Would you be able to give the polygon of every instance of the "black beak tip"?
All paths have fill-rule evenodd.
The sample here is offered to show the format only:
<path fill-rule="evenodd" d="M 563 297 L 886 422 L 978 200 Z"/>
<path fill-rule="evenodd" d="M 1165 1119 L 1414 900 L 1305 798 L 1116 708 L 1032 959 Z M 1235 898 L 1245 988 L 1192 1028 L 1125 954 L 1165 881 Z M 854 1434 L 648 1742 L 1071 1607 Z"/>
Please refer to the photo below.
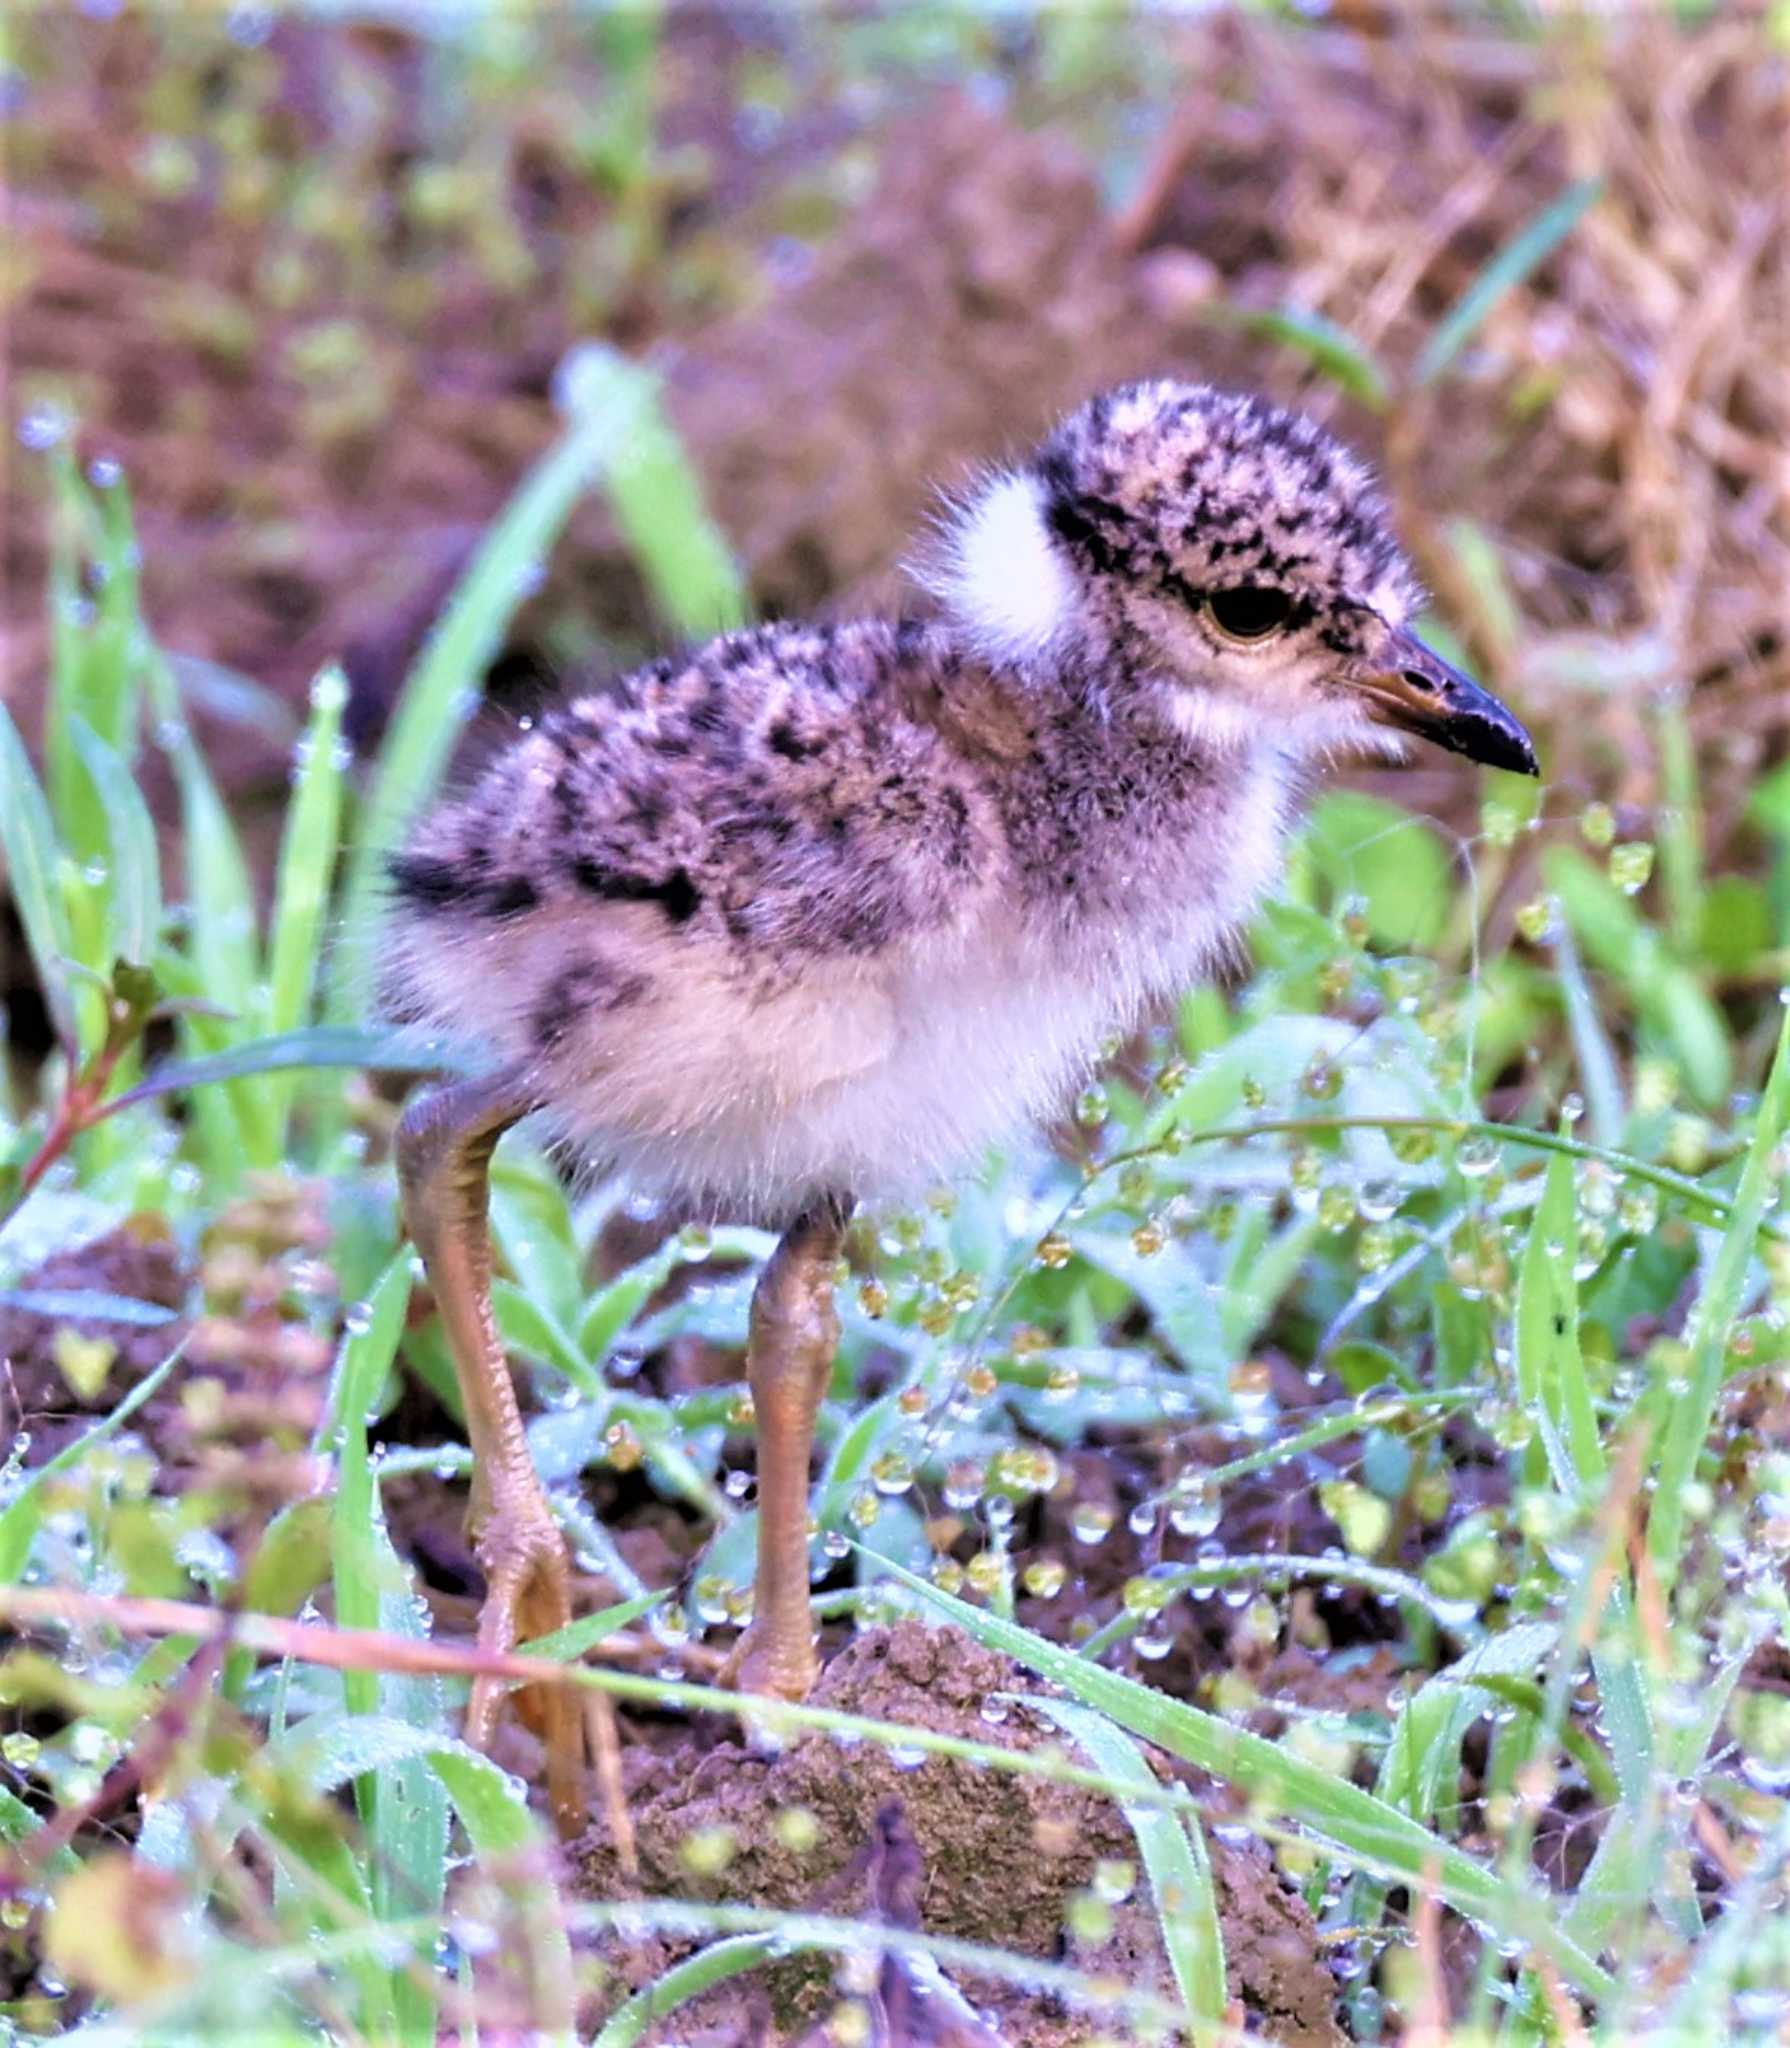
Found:
<path fill-rule="evenodd" d="M 1542 773 L 1533 743 L 1527 732 L 1520 727 L 1514 727 L 1509 732 L 1499 732 L 1478 756 L 1489 765 L 1538 779 Z"/>

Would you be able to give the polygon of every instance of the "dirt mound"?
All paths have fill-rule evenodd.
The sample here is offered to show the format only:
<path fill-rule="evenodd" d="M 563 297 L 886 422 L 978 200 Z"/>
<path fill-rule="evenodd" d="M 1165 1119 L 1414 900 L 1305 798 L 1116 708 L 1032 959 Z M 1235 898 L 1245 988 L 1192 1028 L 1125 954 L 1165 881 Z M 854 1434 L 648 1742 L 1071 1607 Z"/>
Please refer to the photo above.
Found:
<path fill-rule="evenodd" d="M 1064 1931 L 1073 1895 L 1087 1888 L 1102 1860 L 1137 1862 L 1135 1835 L 1116 1805 L 1094 1792 L 935 1756 L 896 1759 L 882 1746 L 815 1736 L 770 1756 L 731 1736 L 712 1745 L 696 1734 L 681 1750 L 641 1760 L 631 1794 L 643 1893 L 901 1920 L 930 1932 L 1062 1961 L 1137 1986 L 1169 1982 L 1145 1885 L 1114 1908 L 1108 1938 L 1090 1945 Z M 827 1666 L 813 1704 L 1027 1752 L 1064 1740 L 1049 1722 L 1001 1696 L 1037 1692 L 1037 1680 L 954 1632 L 910 1622 L 861 1634 Z M 1340 2040 L 1332 2015 L 1336 1985 L 1319 1958 L 1315 1928 L 1301 1901 L 1284 1890 L 1263 1851 L 1211 1841 L 1233 2000 L 1278 2042 L 1314 2045 Z M 836 1995 L 831 1962 L 803 1957 L 713 1991 L 650 2040 L 733 2048 L 798 2041 Z M 1083 2041 L 1090 2027 L 1050 1997 L 985 1982 L 960 1986 L 1002 2040 L 1045 2048 Z M 601 1822 L 574 1850 L 579 1894 L 609 1900 L 632 1892 Z M 679 1951 L 656 1940 L 606 1946 L 605 1955 L 627 1991 L 651 1982 Z M 732 1845 L 724 1866 L 704 1875 L 691 1843 Z"/>

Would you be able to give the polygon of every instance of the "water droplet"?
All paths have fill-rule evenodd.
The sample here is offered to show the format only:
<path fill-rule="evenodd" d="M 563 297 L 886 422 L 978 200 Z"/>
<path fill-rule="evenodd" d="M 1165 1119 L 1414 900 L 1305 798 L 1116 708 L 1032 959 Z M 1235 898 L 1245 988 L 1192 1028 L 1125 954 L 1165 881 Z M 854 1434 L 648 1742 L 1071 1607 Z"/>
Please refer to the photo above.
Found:
<path fill-rule="evenodd" d="M 1182 1472 L 1175 1481 L 1169 1493 L 1168 1514 L 1171 1526 L 1179 1534 L 1195 1538 L 1209 1536 L 1217 1527 L 1221 1516 L 1222 1500 L 1221 1491 L 1207 1473 L 1190 1469 Z"/>
<path fill-rule="evenodd" d="M 70 432 L 73 422 L 68 412 L 59 405 L 47 401 L 30 406 L 19 421 L 17 436 L 23 447 L 36 452 L 43 452 L 59 444 Z"/>

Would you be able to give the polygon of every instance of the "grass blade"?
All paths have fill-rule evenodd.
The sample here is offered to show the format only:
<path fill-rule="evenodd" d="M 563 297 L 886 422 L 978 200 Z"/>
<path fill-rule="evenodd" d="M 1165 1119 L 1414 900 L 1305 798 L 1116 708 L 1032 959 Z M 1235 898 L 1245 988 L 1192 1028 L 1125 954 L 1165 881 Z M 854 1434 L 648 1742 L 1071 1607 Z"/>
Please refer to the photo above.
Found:
<path fill-rule="evenodd" d="M 340 843 L 345 765 L 342 755 L 342 721 L 348 698 L 347 679 L 339 666 L 331 665 L 318 676 L 311 690 L 311 718 L 299 748 L 300 770 L 282 836 L 269 941 L 267 1027 L 275 1035 L 299 1030 L 308 1019 L 316 983 L 324 924 Z M 267 1084 L 266 1097 L 283 1150 L 294 1085 L 285 1077 Z"/>
<path fill-rule="evenodd" d="M 1198 2048 L 1221 2039 L 1228 2002 L 1222 1936 L 1209 1860 L 1198 1818 L 1189 1810 L 1184 1816 L 1154 1807 L 1126 1807 L 1150 1884 L 1165 1950 Z M 1096 1768 L 1120 1784 L 1151 1790 L 1157 1782 L 1137 1744 L 1102 1715 L 1080 1704 L 1033 1695 L 1025 1703 L 1054 1721 L 1083 1748 Z"/>
<path fill-rule="evenodd" d="M 1247 309 L 1223 305 L 1209 309 L 1209 317 L 1260 339 L 1288 346 L 1304 357 L 1311 366 L 1369 410 L 1384 413 L 1389 402 L 1389 384 L 1383 367 L 1355 337 L 1320 313 L 1293 308 Z"/>
<path fill-rule="evenodd" d="M 323 1435 L 338 1448 L 339 1474 L 331 1536 L 335 1610 L 342 1626 L 374 1629 L 412 1640 L 427 1637 L 426 1616 L 387 1534 L 370 1460 L 367 1425 L 392 1366 L 410 1295 L 412 1260 L 405 1249 L 390 1262 L 372 1292 L 363 1317 L 345 1338 Z M 432 1772 L 414 1757 L 385 1757 L 357 1778 L 356 1798 L 366 1830 L 374 1913 L 384 1920 L 439 1911 L 445 1896 L 448 1817 L 445 1791 Z M 442 1732 L 445 1708 L 439 1679 L 355 1669 L 343 1673 L 343 1698 L 352 1716 L 389 1716 L 422 1734 Z M 393 1970 L 389 1993 L 399 2038 L 423 2043 L 434 2040 L 433 1990 L 409 1971 Z"/>
<path fill-rule="evenodd" d="M 1570 1499 L 1585 1499 L 1604 1477 L 1606 1466 L 1580 1344 L 1576 1269 L 1578 1222 L 1572 1164 L 1557 1154 L 1548 1165 L 1543 1191 L 1521 1262 L 1516 1313 L 1516 1360 L 1519 1391 L 1539 1427 L 1556 1487 Z"/>
<path fill-rule="evenodd" d="M 15 1584 L 23 1570 L 55 1480 L 119 1429 L 161 1389 L 184 1353 L 183 1343 L 146 1376 L 106 1416 L 38 1468 L 0 1512 L 0 1585 Z"/>
<path fill-rule="evenodd" d="M 65 962 L 72 943 L 58 878 L 59 844 L 47 801 L 16 728 L 4 705 L 0 705 L 0 850 L 4 850 L 10 888 L 58 1041 L 71 1055 L 76 1046 L 76 1028 Z"/>
<path fill-rule="evenodd" d="M 1686 1537 L 1685 1496 L 1706 1443 L 1725 1371 L 1728 1338 L 1740 1305 L 1759 1227 L 1775 1177 L 1774 1153 L 1790 1117 L 1790 1010 L 1787 1006 L 1740 1179 L 1734 1209 L 1694 1315 L 1690 1336 L 1691 1366 L 1687 1383 L 1672 1403 L 1663 1428 L 1657 1483 L 1648 1522 L 1648 1548 L 1663 1589 L 1669 1594 L 1681 1567 Z"/>
<path fill-rule="evenodd" d="M 344 930 L 331 978 L 329 1016 L 344 1023 L 364 1007 L 371 993 L 372 957 L 384 855 L 438 784 L 465 721 L 477 704 L 480 678 L 499 648 L 507 624 L 575 504 L 603 473 L 637 427 L 638 413 L 612 401 L 627 394 L 618 390 L 589 393 L 579 389 L 565 433 L 527 475 L 499 519 L 489 530 L 404 686 L 359 821 L 345 890 Z M 605 411 L 594 410 L 597 399 L 611 401 Z"/>
<path fill-rule="evenodd" d="M 1433 332 L 1415 365 L 1415 381 L 1420 388 L 1435 383 L 1466 347 L 1501 298 L 1528 278 L 1557 248 L 1603 191 L 1601 178 L 1578 179 L 1546 207 L 1484 266 Z"/>
<path fill-rule="evenodd" d="M 147 965 L 154 959 L 162 918 L 160 863 L 154 824 L 137 783 L 120 754 L 78 717 L 70 720 L 70 739 L 97 798 L 104 818 L 109 885 L 106 891 L 106 965 L 120 958 L 134 965 Z"/>
<path fill-rule="evenodd" d="M 744 583 L 727 543 L 707 512 L 702 484 L 660 402 L 660 379 L 652 372 L 598 343 L 577 348 L 560 368 L 559 389 L 570 410 L 598 417 L 614 411 L 630 419 L 630 431 L 614 451 L 603 482 L 618 524 L 647 579 L 659 611 L 681 634 L 705 638 L 745 622 L 750 612 Z"/>
<path fill-rule="evenodd" d="M 471 1070 L 470 1059 L 459 1057 L 437 1040 L 423 1041 L 403 1030 L 336 1026 L 315 1026 L 247 1042 L 220 1052 L 161 1063 L 140 1083 L 108 1104 L 108 1113 L 145 1100 L 261 1074 L 304 1068 L 351 1067 L 398 1075 L 430 1075 Z"/>
<path fill-rule="evenodd" d="M 1557 1930 L 1546 1899 L 1501 1880 L 1493 1871 L 1385 1802 L 1272 1742 L 1079 1658 L 1018 1625 L 970 1606 L 888 1560 L 883 1569 L 987 1647 L 1005 1653 L 1137 1736 L 1246 1790 L 1255 1800 L 1323 1839 L 1352 1864 L 1420 1892 L 1430 1892 L 1505 1938 L 1547 1954 L 1568 1981 L 1596 1997 L 1607 1994 L 1612 1982 L 1595 1960 Z"/>

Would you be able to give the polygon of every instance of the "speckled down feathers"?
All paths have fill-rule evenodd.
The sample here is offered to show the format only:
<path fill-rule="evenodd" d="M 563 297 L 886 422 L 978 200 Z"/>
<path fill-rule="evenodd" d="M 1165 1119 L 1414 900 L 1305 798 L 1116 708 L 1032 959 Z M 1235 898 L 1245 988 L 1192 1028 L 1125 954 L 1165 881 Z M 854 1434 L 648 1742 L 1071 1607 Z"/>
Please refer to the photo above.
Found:
<path fill-rule="evenodd" d="M 432 1028 L 481 1036 L 590 1156 L 680 1200 L 777 1222 L 821 1194 L 872 1195 L 925 1183 L 1061 1105 L 1111 1033 L 1206 969 L 1270 884 L 1309 762 L 1366 722 L 1328 687 L 1342 652 L 1403 621 L 1411 583 L 1360 470 L 1309 423 L 1190 387 L 1146 386 L 1096 401 L 1048 440 L 1033 464 L 968 501 L 934 580 L 945 602 L 939 620 L 767 627 L 730 636 L 567 705 L 517 741 L 462 798 L 431 812 L 394 862 L 387 1009 Z M 1203 641 L 1185 621 L 1198 577 L 1245 570 L 1297 582 L 1312 622 L 1273 671 Z"/>

